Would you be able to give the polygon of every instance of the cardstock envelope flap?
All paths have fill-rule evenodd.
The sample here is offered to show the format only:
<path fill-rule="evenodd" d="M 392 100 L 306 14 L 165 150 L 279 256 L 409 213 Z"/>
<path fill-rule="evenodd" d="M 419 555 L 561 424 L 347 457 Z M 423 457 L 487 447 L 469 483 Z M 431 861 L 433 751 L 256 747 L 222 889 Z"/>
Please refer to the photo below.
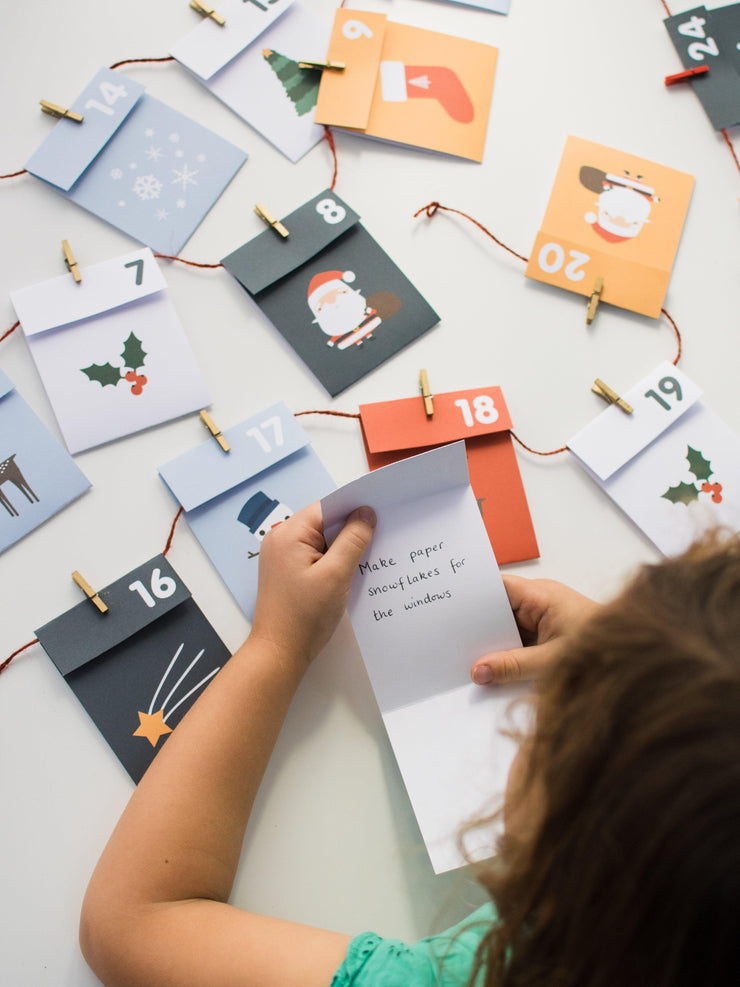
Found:
<path fill-rule="evenodd" d="M 225 268 L 254 296 L 303 265 L 359 222 L 360 216 L 328 188 L 281 220 L 290 235 L 285 239 L 271 229 L 267 229 L 224 258 L 222 262 Z"/>
<path fill-rule="evenodd" d="M 346 65 L 344 70 L 337 72 L 329 70 L 322 73 L 315 115 L 315 122 L 360 130 L 365 129 L 368 123 L 380 66 L 387 21 L 386 15 L 367 11 L 347 9 L 340 9 L 336 11 L 327 57 L 329 61 Z"/>
<path fill-rule="evenodd" d="M 91 266 L 79 268 L 82 280 L 77 284 L 70 273 L 10 293 L 11 300 L 26 335 L 29 336 L 78 321 L 114 309 L 162 290 L 168 286 L 150 248 L 142 248 L 129 254 Z"/>
<path fill-rule="evenodd" d="M 309 438 L 285 404 L 280 402 L 222 433 L 232 449 L 226 454 L 213 438 L 159 468 L 159 474 L 186 512 L 196 508 L 266 470 L 309 444 Z"/>
<path fill-rule="evenodd" d="M 171 53 L 178 61 L 204 80 L 209 79 L 250 44 L 292 4 L 294 0 L 270 0 L 246 2 L 242 0 L 221 0 L 217 5 L 217 12 L 225 19 L 225 24 L 220 25 L 210 18 L 206 18 L 191 32 L 171 49 Z"/>
<path fill-rule="evenodd" d="M 39 641 L 62 675 L 66 676 L 115 647 L 172 610 L 191 596 L 190 591 L 163 555 L 159 555 L 97 592 L 101 599 L 109 608 L 107 614 L 100 613 L 92 601 L 85 599 L 77 605 L 35 631 Z M 136 582 L 144 591 L 144 595 L 135 587 Z"/>
<path fill-rule="evenodd" d="M 422 396 L 418 397 L 360 405 L 360 418 L 368 449 L 373 454 L 390 451 L 425 447 L 512 429 L 512 424 L 500 386 L 492 386 L 433 395 L 434 415 L 427 417 Z"/>
<path fill-rule="evenodd" d="M 83 116 L 83 122 L 79 124 L 62 118 L 25 165 L 26 169 L 32 174 L 63 190 L 68 191 L 118 130 L 145 91 L 144 85 L 107 68 L 102 68 L 68 109 Z"/>
<path fill-rule="evenodd" d="M 7 375 L 0 368 L 0 400 L 15 389 L 15 386 Z"/>
<path fill-rule="evenodd" d="M 627 414 L 614 404 L 607 408 L 567 443 L 568 447 L 600 480 L 605 481 L 643 450 L 697 402 L 702 394 L 701 389 L 670 362 L 666 361 L 622 397 L 633 409 L 633 414 Z"/>

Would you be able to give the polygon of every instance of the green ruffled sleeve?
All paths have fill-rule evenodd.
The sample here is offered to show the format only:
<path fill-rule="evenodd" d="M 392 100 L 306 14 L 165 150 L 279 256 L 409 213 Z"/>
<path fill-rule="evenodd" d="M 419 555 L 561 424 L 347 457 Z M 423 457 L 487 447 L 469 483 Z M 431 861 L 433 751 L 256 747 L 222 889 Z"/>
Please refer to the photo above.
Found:
<path fill-rule="evenodd" d="M 482 938 L 497 918 L 492 903 L 487 903 L 466 919 L 444 933 L 426 938 L 410 945 L 397 940 L 383 938 L 372 932 L 363 933 L 351 939 L 345 959 L 332 980 L 331 987 L 467 987 L 471 975 L 475 954 Z"/>

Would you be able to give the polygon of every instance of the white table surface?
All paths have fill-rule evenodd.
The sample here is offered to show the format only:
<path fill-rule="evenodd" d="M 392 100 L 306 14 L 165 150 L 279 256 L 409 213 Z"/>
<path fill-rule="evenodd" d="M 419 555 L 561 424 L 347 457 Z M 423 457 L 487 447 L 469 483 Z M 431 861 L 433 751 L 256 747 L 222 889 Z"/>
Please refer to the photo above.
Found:
<path fill-rule="evenodd" d="M 662 79 L 682 68 L 661 22 L 666 13 L 658 0 L 513 0 L 509 17 L 433 0 L 367 0 L 366 5 L 401 21 L 486 41 L 501 48 L 483 165 L 337 133 L 338 193 L 359 211 L 366 226 L 442 316 L 440 325 L 333 401 L 224 271 L 204 272 L 164 262 L 168 286 L 214 397 L 213 416 L 225 428 L 282 397 L 294 411 L 320 407 L 356 412 L 359 403 L 414 395 L 422 365 L 437 392 L 498 383 L 503 388 L 518 436 L 538 450 L 559 447 L 603 408 L 588 388 L 597 375 L 623 392 L 676 350 L 670 325 L 604 305 L 587 329 L 583 298 L 524 279 L 523 265 L 458 216 L 413 219 L 413 212 L 433 199 L 471 214 L 517 252 L 528 255 L 538 231 L 566 136 L 571 133 L 692 173 L 697 181 L 665 303 L 683 334 L 682 369 L 702 386 L 708 404 L 739 432 L 737 304 L 740 172 L 689 88 L 665 89 Z M 347 618 L 306 679 L 286 723 L 247 834 L 233 898 L 238 905 L 348 932 L 371 929 L 411 939 L 452 923 L 481 899 L 464 874 L 432 875 Z M 0 679 L 0 843 L 2 850 L 0 965 L 3 983 L 15 986 L 87 987 L 98 982 L 83 962 L 76 939 L 79 906 L 89 874 L 133 786 L 40 646 L 18 657 Z M 0 659 L 32 638 L 34 629 L 80 600 L 69 573 L 77 569 L 102 586 L 163 549 L 175 509 L 155 467 L 203 439 L 202 424 L 190 416 L 75 457 L 94 485 L 92 491 L 1 555 Z M 38 111 L 38 98 L 70 102 L 99 66 L 127 58 L 162 55 L 198 22 L 185 0 L 78 0 L 73 4 L 5 1 L 1 26 L 2 130 L 0 174 L 18 170 L 54 124 Z M 657 551 L 566 454 L 545 459 L 517 451 L 541 552 L 540 560 L 507 567 L 514 572 L 562 579 L 603 599 L 641 562 L 657 559 Z M 189 259 L 213 263 L 263 228 L 251 209 L 258 199 L 282 216 L 330 183 L 332 162 L 325 142 L 294 166 L 175 64 L 124 68 L 155 95 L 248 150 L 250 158 L 181 253 Z M 82 264 L 112 258 L 136 246 L 132 240 L 26 175 L 0 184 L 0 332 L 15 322 L 9 291 L 64 273 L 60 241 L 67 237 Z M 193 536 L 181 522 L 169 557 L 228 646 L 237 647 L 249 626 Z M 339 485 L 366 471 L 358 425 L 352 419 L 302 418 L 317 451 Z M 0 344 L 0 365 L 55 435 L 59 430 L 20 331 Z M 329 0 L 305 0 L 330 19 L 334 8 Z M 675 14 L 692 4 L 671 2 Z"/>

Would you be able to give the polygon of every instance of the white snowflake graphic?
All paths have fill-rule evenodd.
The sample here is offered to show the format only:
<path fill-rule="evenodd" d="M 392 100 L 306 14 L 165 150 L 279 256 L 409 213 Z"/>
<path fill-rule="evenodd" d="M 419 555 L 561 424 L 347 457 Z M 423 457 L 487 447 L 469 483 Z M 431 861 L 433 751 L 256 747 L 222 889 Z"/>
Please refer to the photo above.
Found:
<path fill-rule="evenodd" d="M 174 132 L 170 134 L 168 138 L 171 143 L 178 143 L 180 140 L 180 136 L 178 133 Z"/>
<path fill-rule="evenodd" d="M 133 192 L 143 200 L 158 199 L 164 185 L 152 174 L 147 175 L 138 176 L 132 189 Z"/>
<path fill-rule="evenodd" d="M 118 180 L 123 177 L 123 171 L 119 168 L 114 168 L 109 172 L 109 176 L 111 179 Z"/>
<path fill-rule="evenodd" d="M 155 131 L 151 128 L 147 128 L 144 132 L 144 133 L 146 137 L 150 137 L 154 136 Z"/>
<path fill-rule="evenodd" d="M 156 147 L 152 145 L 145 152 L 147 159 L 151 161 L 156 161 L 160 159 L 163 155 L 162 148 Z"/>
<path fill-rule="evenodd" d="M 198 184 L 194 177 L 199 173 L 197 168 L 191 171 L 185 162 L 180 170 L 172 169 L 176 177 L 170 183 L 180 186 L 184 193 L 188 186 Z"/>
<path fill-rule="evenodd" d="M 186 201 L 182 199 L 178 199 L 176 202 L 176 206 L 178 209 L 182 209 L 186 207 Z"/>
<path fill-rule="evenodd" d="M 155 217 L 158 221 L 162 221 L 168 219 L 168 212 L 163 208 L 156 210 Z"/>

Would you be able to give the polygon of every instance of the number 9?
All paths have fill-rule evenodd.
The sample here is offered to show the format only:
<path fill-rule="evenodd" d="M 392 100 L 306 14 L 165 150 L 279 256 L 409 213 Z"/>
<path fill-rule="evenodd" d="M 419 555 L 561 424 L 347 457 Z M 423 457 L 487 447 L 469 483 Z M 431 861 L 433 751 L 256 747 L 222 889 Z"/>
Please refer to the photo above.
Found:
<path fill-rule="evenodd" d="M 677 401 L 682 401 L 682 390 L 679 383 L 674 377 L 666 376 L 659 381 L 658 387 L 666 395 L 675 394 Z"/>
<path fill-rule="evenodd" d="M 356 19 L 352 19 L 345 22 L 342 28 L 342 33 L 347 39 L 354 40 L 362 37 L 373 38 L 373 32 L 361 21 Z"/>

